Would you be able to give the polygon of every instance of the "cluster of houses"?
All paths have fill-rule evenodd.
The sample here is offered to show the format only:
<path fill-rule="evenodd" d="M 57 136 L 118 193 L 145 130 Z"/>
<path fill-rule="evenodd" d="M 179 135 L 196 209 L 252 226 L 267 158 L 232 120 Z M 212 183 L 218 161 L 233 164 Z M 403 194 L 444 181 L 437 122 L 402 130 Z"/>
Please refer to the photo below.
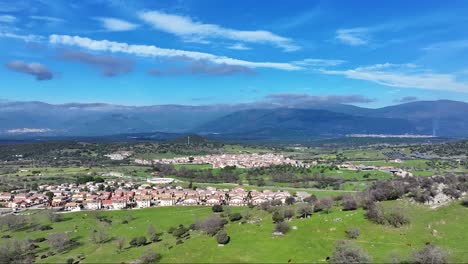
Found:
<path fill-rule="evenodd" d="M 161 159 L 149 160 L 135 159 L 134 162 L 141 165 L 164 164 L 209 164 L 213 166 L 213 168 L 223 168 L 229 166 L 235 166 L 239 168 L 243 168 L 266 167 L 278 165 L 284 165 L 303 166 L 302 162 L 300 161 L 293 160 L 282 155 L 270 153 L 264 154 L 259 154 L 255 153 L 253 154 L 228 154 L 210 155 L 187 157 L 180 157 L 169 159 Z"/>
<path fill-rule="evenodd" d="M 5 207 L 14 209 L 35 207 L 48 207 L 61 208 L 68 211 L 76 211 L 84 209 L 91 210 L 137 208 L 145 208 L 157 206 L 191 206 L 204 205 L 208 206 L 217 205 L 244 206 L 251 204 L 257 205 L 267 201 L 278 200 L 285 201 L 291 194 L 285 191 L 271 191 L 267 190 L 261 191 L 254 190 L 248 191 L 242 188 L 226 189 L 218 189 L 211 187 L 204 189 L 185 189 L 181 187 L 163 186 L 153 186 L 149 184 L 144 184 L 137 186 L 132 183 L 109 181 L 102 183 L 89 182 L 85 184 L 71 184 L 51 185 L 39 186 L 39 191 L 18 190 L 8 193 L 1 193 L 0 198 L 0 202 Z"/>

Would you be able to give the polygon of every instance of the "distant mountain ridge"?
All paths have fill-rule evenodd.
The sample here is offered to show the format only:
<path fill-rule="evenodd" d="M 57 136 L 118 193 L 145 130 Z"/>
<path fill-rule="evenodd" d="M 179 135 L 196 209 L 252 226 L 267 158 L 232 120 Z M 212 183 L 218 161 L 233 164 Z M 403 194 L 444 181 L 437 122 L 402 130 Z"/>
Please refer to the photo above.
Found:
<path fill-rule="evenodd" d="M 251 103 L 232 105 L 214 105 L 200 106 L 178 105 L 129 106 L 100 103 L 85 104 L 73 103 L 57 105 L 40 102 L 18 102 L 0 101 L 0 138 L 18 138 L 36 136 L 52 137 L 83 136 L 87 137 L 125 134 L 152 133 L 156 131 L 180 134 L 198 133 L 207 134 L 221 134 L 238 138 L 249 137 L 253 138 L 322 137 L 337 137 L 352 133 L 413 134 L 434 135 L 448 137 L 468 137 L 468 103 L 448 100 L 420 101 L 373 109 L 344 104 L 319 103 L 287 107 L 266 103 Z"/>

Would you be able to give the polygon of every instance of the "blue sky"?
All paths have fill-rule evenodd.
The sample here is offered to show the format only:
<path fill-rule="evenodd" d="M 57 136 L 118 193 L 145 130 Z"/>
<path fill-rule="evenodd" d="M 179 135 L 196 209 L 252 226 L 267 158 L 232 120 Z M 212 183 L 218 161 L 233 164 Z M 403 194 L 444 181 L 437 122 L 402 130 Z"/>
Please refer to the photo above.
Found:
<path fill-rule="evenodd" d="M 264 101 L 280 103 L 289 100 L 304 100 L 308 102 L 339 102 L 371 107 L 378 107 L 408 101 L 446 99 L 468 101 L 468 15 L 468 1 L 267 1 L 222 1 L 218 0 L 174 1 L 107 1 L 103 0 L 75 1 L 12 1 L 0 0 L 0 56 L 1 100 L 42 101 L 53 103 L 82 102 L 100 102 L 130 105 L 179 104 L 202 105 Z"/>

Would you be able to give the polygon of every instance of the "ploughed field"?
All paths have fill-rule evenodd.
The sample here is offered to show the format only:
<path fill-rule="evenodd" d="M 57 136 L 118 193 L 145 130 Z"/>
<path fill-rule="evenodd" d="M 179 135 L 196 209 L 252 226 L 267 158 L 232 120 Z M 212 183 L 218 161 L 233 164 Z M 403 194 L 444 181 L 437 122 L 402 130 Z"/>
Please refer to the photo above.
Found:
<path fill-rule="evenodd" d="M 271 213 L 256 208 L 250 209 L 246 207 L 231 207 L 231 213 L 238 212 L 245 214 L 246 210 L 250 210 L 251 219 L 260 218 L 260 222 L 241 224 L 241 221 L 227 223 L 225 227 L 231 241 L 225 246 L 218 246 L 215 238 L 204 234 L 199 231 L 190 231 L 190 238 L 184 239 L 182 244 L 176 244 L 176 238 L 167 232 L 170 227 L 175 227 L 181 224 L 188 226 L 194 222 L 213 214 L 211 207 L 162 207 L 137 210 L 103 211 L 99 213 L 106 221 L 97 220 L 95 213 L 87 211 L 65 214 L 63 221 L 53 223 L 39 211 L 26 211 L 38 221 L 51 226 L 52 230 L 39 231 L 29 228 L 12 231 L 1 230 L 2 237 L 8 235 L 15 239 L 33 239 L 43 237 L 47 238 L 49 233 L 62 232 L 69 232 L 76 245 L 60 253 L 43 259 L 39 257 L 51 251 L 47 240 L 38 243 L 36 262 L 42 263 L 64 263 L 70 258 L 77 260 L 79 255 L 86 256 L 79 263 L 113 263 L 130 262 L 138 259 L 150 248 L 161 254 L 163 263 L 182 263 L 186 262 L 211 263 L 236 263 L 240 262 L 265 263 L 291 262 L 295 263 L 326 262 L 326 257 L 331 255 L 337 240 L 346 238 L 345 230 L 350 227 L 360 228 L 360 236 L 353 241 L 368 252 L 375 262 L 389 262 L 392 256 L 398 256 L 405 260 L 415 250 L 422 248 L 427 242 L 439 246 L 447 251 L 451 262 L 468 262 L 468 252 L 466 246 L 468 239 L 468 209 L 456 202 L 448 206 L 434 210 L 405 201 L 383 202 L 384 206 L 399 207 L 406 212 L 410 219 L 411 224 L 398 228 L 372 223 L 364 217 L 365 210 L 360 209 L 353 211 L 341 211 L 341 207 L 333 207 L 330 213 L 322 212 L 313 213 L 309 219 L 299 219 L 295 216 L 290 223 L 291 230 L 283 236 L 273 236 L 272 231 L 274 226 Z M 160 241 L 137 247 L 129 247 L 129 240 L 140 235 L 148 237 L 147 232 L 149 225 L 153 225 L 157 233 L 163 233 Z M 94 228 L 104 228 L 108 234 L 110 240 L 101 244 L 96 244 L 90 240 L 90 234 Z M 116 241 L 125 237 L 125 245 L 122 251 L 118 253 Z M 8 239 L 2 238 L 2 244 Z"/>

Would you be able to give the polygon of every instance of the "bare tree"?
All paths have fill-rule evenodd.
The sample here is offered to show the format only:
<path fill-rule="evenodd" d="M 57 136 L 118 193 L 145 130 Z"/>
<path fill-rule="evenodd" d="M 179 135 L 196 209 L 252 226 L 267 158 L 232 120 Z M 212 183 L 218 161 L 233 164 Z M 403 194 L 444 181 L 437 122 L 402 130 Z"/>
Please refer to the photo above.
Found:
<path fill-rule="evenodd" d="M 126 242 L 124 237 L 121 237 L 117 239 L 116 242 L 117 252 L 121 252 L 123 249 L 125 245 L 125 241 Z"/>
<path fill-rule="evenodd" d="M 427 246 L 420 250 L 415 251 L 412 255 L 412 263 L 423 264 L 429 263 L 434 264 L 438 264 L 447 263 L 447 255 L 445 251 L 438 247 L 433 245 L 427 245 Z"/>
<path fill-rule="evenodd" d="M 71 246 L 72 242 L 69 233 L 65 232 L 62 232 L 58 233 L 53 233 L 49 234 L 48 239 L 49 245 L 54 249 L 59 252 L 61 252 Z"/>
<path fill-rule="evenodd" d="M 344 240 L 339 240 L 336 245 L 333 254 L 332 258 L 330 259 L 331 263 L 335 264 L 356 263 L 354 264 L 363 263 L 370 263 L 373 261 L 365 250 L 359 247 L 350 241 Z"/>
<path fill-rule="evenodd" d="M 320 204 L 327 213 L 329 213 L 331 208 L 333 207 L 333 198 L 328 196 L 326 197 L 325 197 L 320 200 Z"/>
<path fill-rule="evenodd" d="M 313 206 L 308 203 L 302 203 L 297 206 L 297 213 L 300 217 L 305 218 L 312 214 L 313 210 L 314 210 Z"/>

